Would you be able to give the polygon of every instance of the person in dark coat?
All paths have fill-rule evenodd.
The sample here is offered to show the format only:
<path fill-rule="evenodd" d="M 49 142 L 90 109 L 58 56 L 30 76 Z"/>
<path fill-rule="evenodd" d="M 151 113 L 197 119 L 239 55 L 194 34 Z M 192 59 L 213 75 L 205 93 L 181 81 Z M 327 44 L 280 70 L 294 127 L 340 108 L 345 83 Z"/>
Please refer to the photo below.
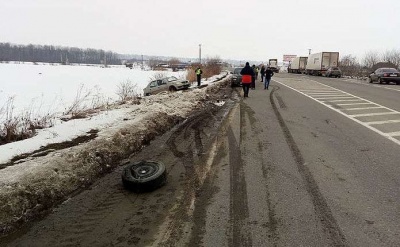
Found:
<path fill-rule="evenodd" d="M 270 81 L 271 79 L 274 74 L 270 67 L 268 66 L 266 70 L 265 71 L 264 89 L 267 89 L 267 91 L 270 83 Z"/>
<path fill-rule="evenodd" d="M 254 76 L 252 78 L 251 89 L 255 90 L 253 89 L 255 89 L 255 82 L 257 78 L 256 75 L 257 77 L 257 68 L 253 63 L 252 67 L 254 74 Z"/>
<path fill-rule="evenodd" d="M 262 83 L 265 75 L 265 67 L 263 64 L 260 71 L 261 75 L 261 81 Z"/>
<path fill-rule="evenodd" d="M 244 93 L 244 97 L 248 97 L 249 89 L 252 82 L 252 79 L 255 75 L 254 70 L 250 67 L 249 62 L 246 62 L 246 63 L 245 67 L 241 70 L 240 74 L 242 75 L 242 85 Z"/>

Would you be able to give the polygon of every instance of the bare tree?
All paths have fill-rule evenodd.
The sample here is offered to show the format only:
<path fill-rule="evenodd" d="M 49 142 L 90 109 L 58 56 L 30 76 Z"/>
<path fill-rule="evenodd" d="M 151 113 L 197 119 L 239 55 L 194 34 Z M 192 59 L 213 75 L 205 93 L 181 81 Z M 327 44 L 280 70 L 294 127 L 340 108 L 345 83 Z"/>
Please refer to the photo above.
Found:
<path fill-rule="evenodd" d="M 207 58 L 205 63 L 204 66 L 203 72 L 205 77 L 210 77 L 214 75 L 218 75 L 221 72 L 222 68 L 222 60 L 217 56 L 212 58 Z"/>
<path fill-rule="evenodd" d="M 180 60 L 176 58 L 173 58 L 168 61 L 169 66 L 171 66 L 176 65 L 181 63 L 181 61 Z"/>
<path fill-rule="evenodd" d="M 380 57 L 378 52 L 374 51 L 370 51 L 366 53 L 363 60 L 363 65 L 368 68 L 371 68 L 380 61 Z"/>
<path fill-rule="evenodd" d="M 133 83 L 129 80 L 120 83 L 117 90 L 116 94 L 120 97 L 121 102 L 124 103 L 129 100 L 133 100 L 137 99 L 138 95 L 137 90 L 137 84 Z"/>
<path fill-rule="evenodd" d="M 394 64 L 398 69 L 400 66 L 400 50 L 391 49 L 393 50 L 388 50 L 384 52 L 382 57 L 385 62 L 388 62 Z"/>
<path fill-rule="evenodd" d="M 344 75 L 351 76 L 360 76 L 360 71 L 361 67 L 359 63 L 358 62 L 356 57 L 350 54 L 342 57 L 340 61 L 340 67 Z"/>
<path fill-rule="evenodd" d="M 156 70 L 159 66 L 159 65 L 162 61 L 160 59 L 150 58 L 148 61 L 148 66 L 149 66 L 151 70 Z"/>

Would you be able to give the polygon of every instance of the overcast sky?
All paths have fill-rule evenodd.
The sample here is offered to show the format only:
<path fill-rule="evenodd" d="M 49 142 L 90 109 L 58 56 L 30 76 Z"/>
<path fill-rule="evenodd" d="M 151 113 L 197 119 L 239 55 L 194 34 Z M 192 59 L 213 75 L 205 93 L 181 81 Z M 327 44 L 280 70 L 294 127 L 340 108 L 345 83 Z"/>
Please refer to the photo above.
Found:
<path fill-rule="evenodd" d="M 19 44 L 30 44 L 72 46 L 77 47 L 103 49 L 125 54 L 136 54 L 181 57 L 198 57 L 199 44 L 202 44 L 202 58 L 218 56 L 223 59 L 250 60 L 265 61 L 270 58 L 278 58 L 281 62 L 283 54 L 307 55 L 310 48 L 313 53 L 324 51 L 338 51 L 341 55 L 352 54 L 360 58 L 368 51 L 382 52 L 400 48 L 400 0 L 337 0 L 333 1 L 315 0 L 250 0 L 244 1 L 226 0 L 84 0 L 0 0 L 0 42 L 9 42 Z"/>

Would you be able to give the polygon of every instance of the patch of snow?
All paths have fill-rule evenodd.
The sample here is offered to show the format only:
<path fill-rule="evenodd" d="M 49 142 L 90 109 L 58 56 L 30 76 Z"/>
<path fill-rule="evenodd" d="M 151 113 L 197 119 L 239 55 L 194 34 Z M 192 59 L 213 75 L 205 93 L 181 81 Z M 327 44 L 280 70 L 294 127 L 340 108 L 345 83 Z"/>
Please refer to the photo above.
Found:
<path fill-rule="evenodd" d="M 173 119 L 184 118 L 197 107 L 201 107 L 201 103 L 209 97 L 208 93 L 219 89 L 221 84 L 227 84 L 228 78 L 220 80 L 227 74 L 224 73 L 216 77 L 215 81 L 210 81 L 207 87 L 172 93 L 163 93 L 142 98 L 139 105 L 133 104 L 124 104 L 85 119 L 77 119 L 66 122 L 60 122 L 53 127 L 41 130 L 32 138 L 0 146 L 0 163 L 6 163 L 16 155 L 34 151 L 48 144 L 66 141 L 85 134 L 92 129 L 99 130 L 97 139 L 72 147 L 52 152 L 42 157 L 28 158 L 22 162 L 0 170 L 0 201 L 7 203 L 0 205 L 0 211 L 5 213 L 0 214 L 0 231 L 6 231 L 17 219 L 21 219 L 35 213 L 36 204 L 45 201 L 50 205 L 88 182 L 106 170 L 119 164 L 111 164 L 115 155 L 117 160 L 131 154 L 132 144 L 139 148 L 146 133 L 159 134 L 159 128 L 173 124 Z"/>

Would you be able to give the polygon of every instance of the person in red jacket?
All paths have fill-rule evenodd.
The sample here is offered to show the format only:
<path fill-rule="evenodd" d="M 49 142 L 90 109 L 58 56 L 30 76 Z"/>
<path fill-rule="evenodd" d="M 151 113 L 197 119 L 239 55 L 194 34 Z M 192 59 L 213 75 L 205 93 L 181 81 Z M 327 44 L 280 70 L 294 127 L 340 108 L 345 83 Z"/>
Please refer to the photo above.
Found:
<path fill-rule="evenodd" d="M 252 78 L 255 76 L 254 71 L 250 66 L 248 61 L 246 63 L 245 67 L 241 70 L 240 74 L 242 75 L 242 85 L 244 93 L 244 97 L 248 97 L 249 89 L 252 82 Z"/>

